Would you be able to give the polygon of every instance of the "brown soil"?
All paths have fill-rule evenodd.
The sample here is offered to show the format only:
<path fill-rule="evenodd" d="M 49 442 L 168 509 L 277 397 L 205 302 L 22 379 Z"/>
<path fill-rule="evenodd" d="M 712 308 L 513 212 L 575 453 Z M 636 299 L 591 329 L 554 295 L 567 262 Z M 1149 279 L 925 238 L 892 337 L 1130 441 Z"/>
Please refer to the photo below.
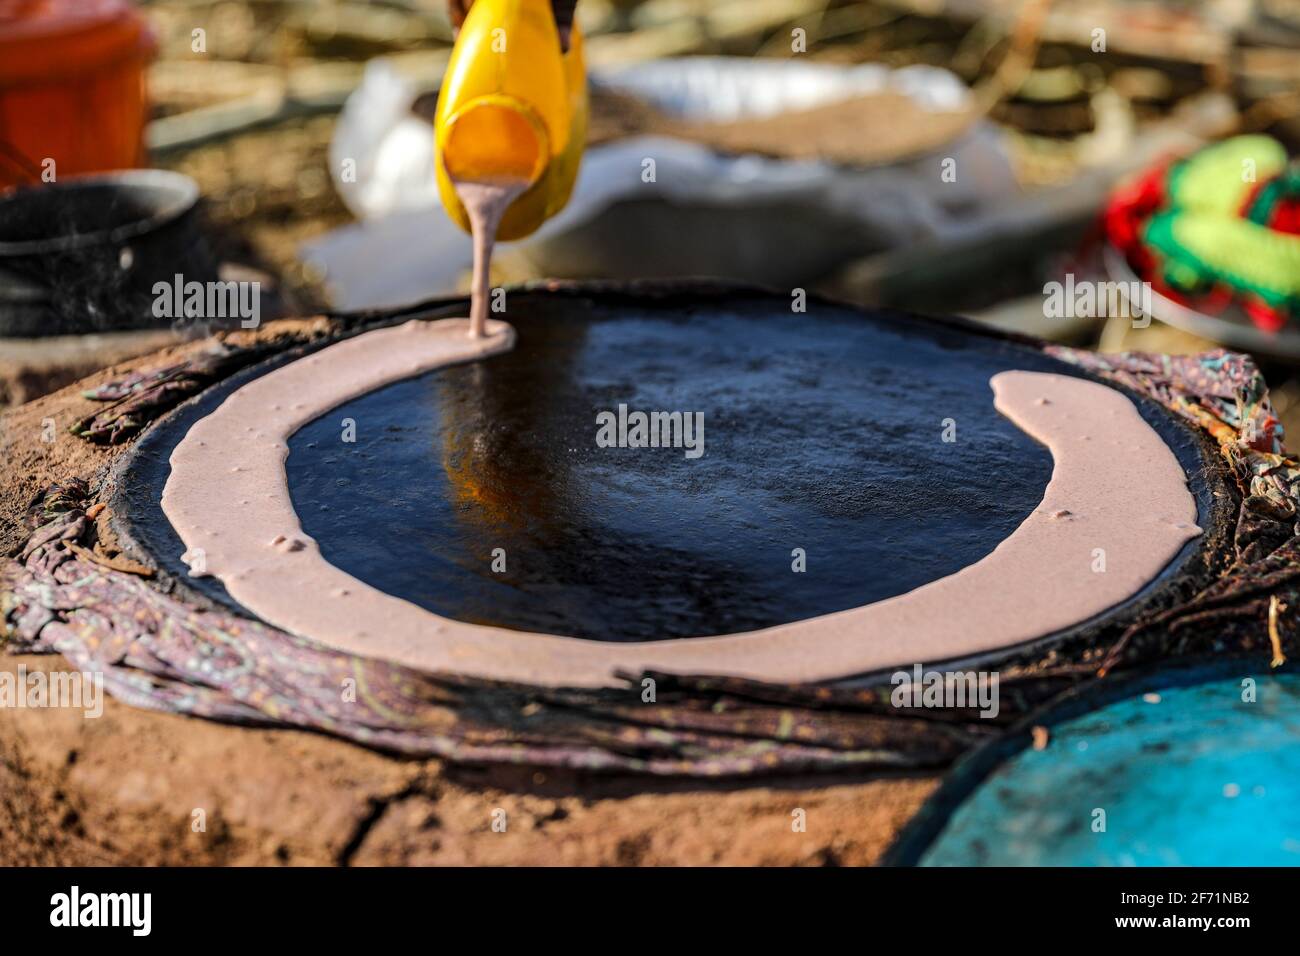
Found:
<path fill-rule="evenodd" d="M 925 777 L 783 779 L 748 786 L 694 782 L 662 782 L 510 768 L 453 768 L 436 761 L 397 760 L 309 732 L 248 729 L 139 710 L 109 699 L 101 718 L 85 719 L 80 711 L 0 709 L 0 865 L 340 865 L 705 865 L 871 865 L 935 784 Z M 63 668 L 62 658 L 27 655 L 0 659 L 5 670 Z M 805 810 L 806 832 L 794 832 L 798 809 Z M 492 829 L 504 810 L 505 832 Z"/>
<path fill-rule="evenodd" d="M 145 330 L 35 339 L 0 339 L 0 408 L 21 404 L 75 381 L 105 366 L 154 351 L 175 338 L 168 330 Z"/>
<path fill-rule="evenodd" d="M 0 865 L 141 864 L 245 865 L 430 864 L 703 865 L 872 864 L 937 783 L 937 776 L 853 775 L 733 781 L 658 780 L 511 767 L 459 767 L 432 760 L 398 759 L 314 733 L 245 728 L 137 709 L 109 699 L 100 718 L 87 720 L 80 710 L 0 708 Z M 0 415 L 0 459 L 6 463 L 0 487 L 0 554 L 13 553 L 26 535 L 19 518 L 33 495 L 55 480 L 100 476 L 126 446 L 98 447 L 66 433 L 67 425 L 97 407 L 79 392 L 126 370 L 120 365 Z M 67 668 L 62 657 L 0 654 L 0 670 Z M 271 323 L 254 336 L 303 336 L 323 331 L 325 320 Z M 192 343 L 163 350 L 130 366 L 163 364 L 203 344 Z M 41 442 L 43 420 L 56 423 L 54 442 Z M 504 811 L 505 832 L 492 829 L 497 811 Z M 196 810 L 202 810 L 207 829 L 195 831 Z M 798 815 L 807 820 L 804 833 L 793 826 Z"/>

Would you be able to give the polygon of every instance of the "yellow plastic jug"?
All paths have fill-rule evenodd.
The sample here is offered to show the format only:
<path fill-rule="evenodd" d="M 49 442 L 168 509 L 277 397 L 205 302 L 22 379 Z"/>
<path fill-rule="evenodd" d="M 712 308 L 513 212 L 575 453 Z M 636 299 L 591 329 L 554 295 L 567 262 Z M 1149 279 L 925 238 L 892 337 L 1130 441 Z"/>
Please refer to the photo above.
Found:
<path fill-rule="evenodd" d="M 575 24 L 567 54 L 562 51 L 550 0 L 475 0 L 455 42 L 439 97 L 435 120 L 437 182 L 445 209 L 462 230 L 470 231 L 469 217 L 455 189 L 454 181 L 524 180 L 531 185 L 507 208 L 496 236 L 504 241 L 528 236 L 566 204 L 573 189 L 585 142 L 588 104 L 581 34 Z"/>

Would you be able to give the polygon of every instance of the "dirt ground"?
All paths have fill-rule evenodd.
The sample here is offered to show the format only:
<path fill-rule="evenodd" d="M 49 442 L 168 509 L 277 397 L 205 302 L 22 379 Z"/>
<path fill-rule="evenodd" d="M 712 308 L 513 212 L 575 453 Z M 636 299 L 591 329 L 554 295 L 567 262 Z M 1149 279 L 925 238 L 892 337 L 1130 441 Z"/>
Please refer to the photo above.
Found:
<path fill-rule="evenodd" d="M 658 780 L 511 767 L 456 767 L 434 760 L 398 759 L 314 733 L 243 728 L 139 709 L 108 699 L 101 717 L 87 719 L 81 710 L 0 708 L 0 864 L 351 865 L 381 864 L 642 865 L 872 865 L 938 782 L 936 775 L 849 775 L 733 781 Z M 0 487 L 0 553 L 11 554 L 26 534 L 19 520 L 32 495 L 53 481 L 77 476 L 95 480 L 127 446 L 98 447 L 66 433 L 69 424 L 97 407 L 79 393 L 137 364 L 127 362 L 0 415 L 0 459 L 7 463 Z M 62 657 L 0 653 L 0 670 L 67 669 Z M 326 327 L 322 320 L 268 325 L 257 335 L 310 334 Z M 194 342 L 159 352 L 141 364 L 161 364 L 201 345 Z M 54 442 L 41 441 L 45 420 L 55 421 Z M 505 830 L 492 829 L 504 810 Z"/>
<path fill-rule="evenodd" d="M 101 717 L 87 720 L 79 710 L 0 709 L 0 865 L 865 865 L 873 863 L 936 783 L 925 777 L 782 779 L 747 785 L 600 777 L 516 768 L 454 768 L 435 761 L 399 760 L 312 733 L 247 729 L 135 709 L 109 699 Z M 5 670 L 65 667 L 61 658 L 26 655 L 0 658 Z M 795 810 L 805 810 L 806 832 L 794 832 Z M 505 819 L 505 830 L 493 829 L 494 819 Z"/>

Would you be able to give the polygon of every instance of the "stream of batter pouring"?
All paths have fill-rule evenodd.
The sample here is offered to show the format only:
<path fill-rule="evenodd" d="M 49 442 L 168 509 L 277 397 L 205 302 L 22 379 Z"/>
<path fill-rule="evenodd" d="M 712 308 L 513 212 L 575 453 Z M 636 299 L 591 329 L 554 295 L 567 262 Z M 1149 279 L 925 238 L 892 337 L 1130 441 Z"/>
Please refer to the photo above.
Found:
<path fill-rule="evenodd" d="M 484 335 L 489 306 L 491 258 L 500 224 L 506 210 L 515 199 L 528 189 L 529 183 L 521 179 L 503 178 L 488 180 L 458 180 L 453 178 L 456 192 L 469 217 L 473 241 L 473 270 L 470 319 L 470 337 L 479 339 Z"/>

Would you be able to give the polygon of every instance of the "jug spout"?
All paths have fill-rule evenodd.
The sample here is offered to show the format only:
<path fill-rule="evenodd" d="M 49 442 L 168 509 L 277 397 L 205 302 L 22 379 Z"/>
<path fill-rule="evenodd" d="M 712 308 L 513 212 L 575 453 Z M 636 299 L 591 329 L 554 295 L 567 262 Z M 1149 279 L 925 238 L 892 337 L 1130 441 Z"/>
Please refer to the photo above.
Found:
<path fill-rule="evenodd" d="M 472 223 L 456 186 L 469 182 L 512 186 L 517 195 L 501 218 L 495 238 L 514 239 L 530 234 L 568 202 L 585 142 L 587 98 L 581 36 L 575 26 L 566 52 L 562 49 L 549 0 L 476 0 L 463 24 L 447 68 L 435 116 L 436 170 L 440 195 L 451 218 L 469 232 Z"/>
<path fill-rule="evenodd" d="M 448 177 L 455 182 L 511 180 L 532 185 L 542 177 L 549 162 L 549 137 L 544 123 L 528 103 L 506 94 L 490 94 L 470 100 L 459 110 L 448 117 L 442 139 L 441 158 Z"/>

